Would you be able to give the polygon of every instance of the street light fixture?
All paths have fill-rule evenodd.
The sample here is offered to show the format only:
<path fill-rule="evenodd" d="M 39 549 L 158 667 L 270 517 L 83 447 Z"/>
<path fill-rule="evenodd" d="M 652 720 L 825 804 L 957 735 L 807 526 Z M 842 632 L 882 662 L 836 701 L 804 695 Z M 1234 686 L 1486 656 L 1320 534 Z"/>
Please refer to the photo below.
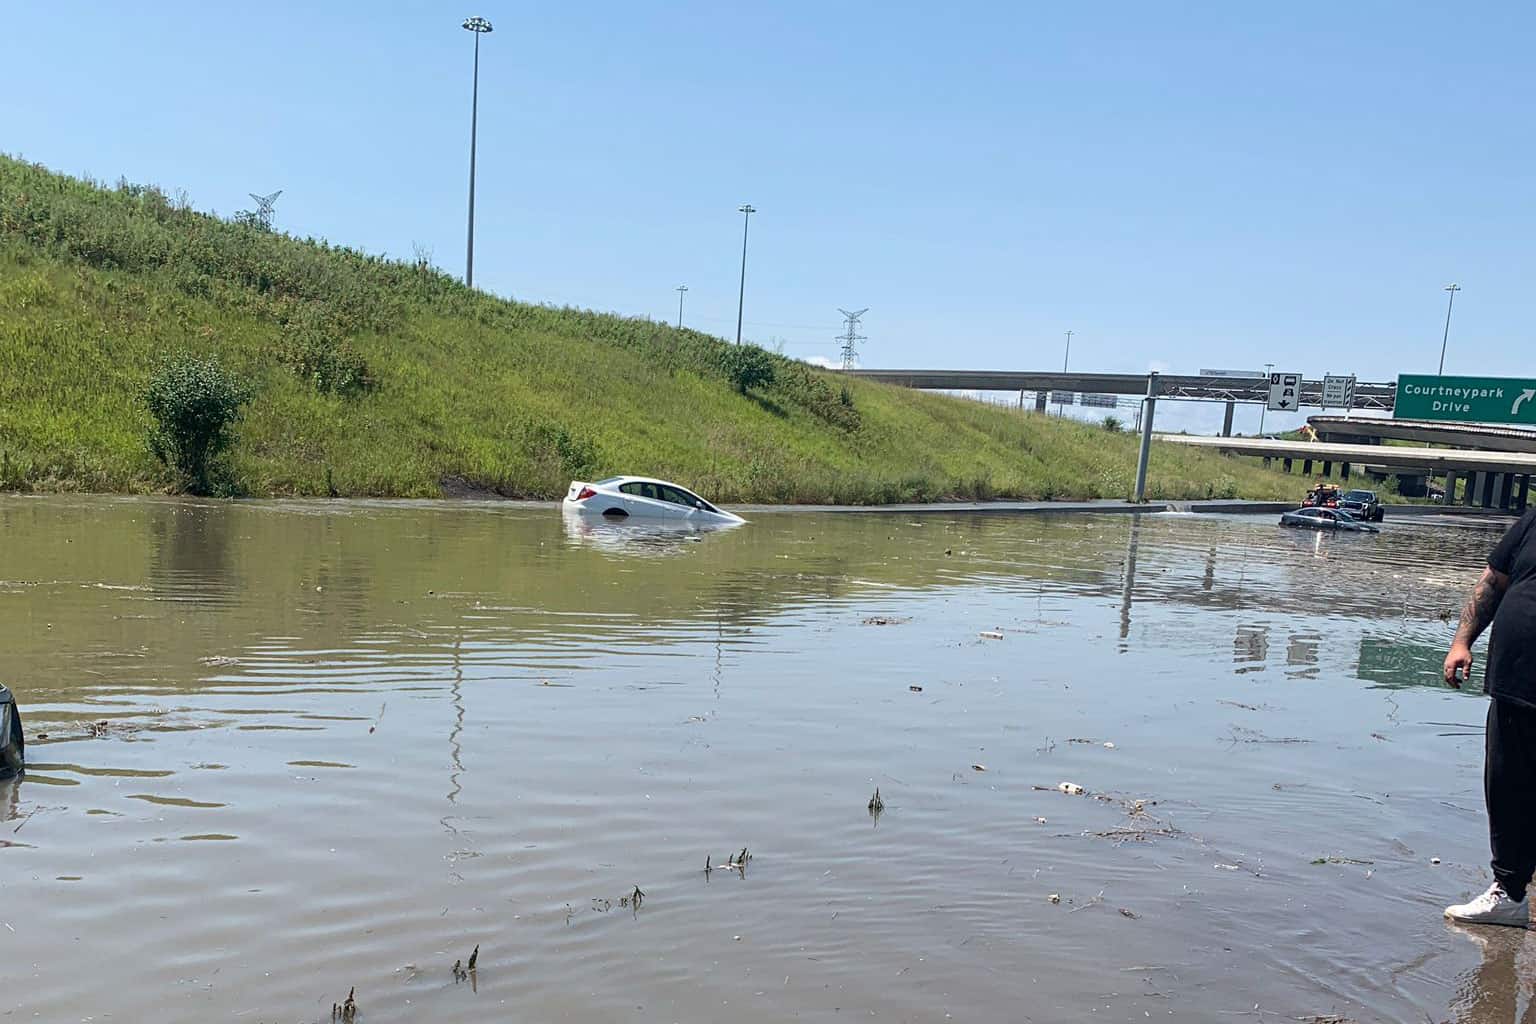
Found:
<path fill-rule="evenodd" d="M 1442 342 L 1442 349 L 1438 374 L 1443 375 L 1448 335 L 1455 292 L 1462 290 L 1458 284 L 1453 283 L 1442 289 L 1449 293 L 1446 321 Z"/>
<path fill-rule="evenodd" d="M 736 339 L 736 344 L 741 345 L 743 307 L 744 303 L 744 290 L 748 228 L 750 215 L 757 212 L 754 207 L 749 204 L 744 204 L 737 209 L 744 214 L 742 259 L 741 266 L 741 279 L 738 306 L 738 323 Z"/>
<path fill-rule="evenodd" d="M 480 36 L 494 31 L 491 24 L 485 17 L 468 17 L 461 26 L 474 34 L 474 63 L 472 97 L 472 114 L 467 241 L 465 287 L 473 288 L 474 217 L 478 91 L 478 60 Z"/>
<path fill-rule="evenodd" d="M 677 326 L 680 330 L 682 326 L 684 294 L 689 290 L 687 284 L 677 286 L 676 290 L 679 294 L 679 306 Z"/>

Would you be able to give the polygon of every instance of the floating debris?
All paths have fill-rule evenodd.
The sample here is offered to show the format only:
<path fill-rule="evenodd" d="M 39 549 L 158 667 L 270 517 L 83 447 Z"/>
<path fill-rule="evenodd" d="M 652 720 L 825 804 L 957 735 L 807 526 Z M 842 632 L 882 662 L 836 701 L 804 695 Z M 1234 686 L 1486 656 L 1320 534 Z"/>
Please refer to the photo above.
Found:
<path fill-rule="evenodd" d="M 978 633 L 980 638 L 994 640 L 1002 640 L 1004 636 L 1003 632 L 999 630 L 985 630 Z"/>
<path fill-rule="evenodd" d="M 1047 899 L 1052 904 L 1060 904 L 1061 900 L 1061 896 L 1055 893 L 1048 895 Z"/>
<path fill-rule="evenodd" d="M 1432 865 L 1440 865 L 1442 860 L 1438 857 L 1432 857 L 1430 861 Z"/>
<path fill-rule="evenodd" d="M 1126 908 L 1118 908 L 1118 912 L 1123 916 L 1129 919 L 1136 920 L 1140 918 L 1140 915 Z"/>
<path fill-rule="evenodd" d="M 910 617 L 902 616 L 895 616 L 878 615 L 871 616 L 863 620 L 863 624 L 867 626 L 883 626 L 903 624 L 910 621 Z"/>
<path fill-rule="evenodd" d="M 920 685 L 909 685 L 909 691 L 916 693 L 923 692 L 923 687 Z"/>
<path fill-rule="evenodd" d="M 971 766 L 972 770 L 979 772 L 986 772 L 988 769 L 984 764 L 974 763 Z"/>
<path fill-rule="evenodd" d="M 479 947 L 477 943 L 468 960 L 466 968 L 467 972 L 474 972 L 477 968 L 477 964 Z"/>
<path fill-rule="evenodd" d="M 620 906 L 638 910 L 646 896 L 636 884 L 633 889 L 632 893 L 620 899 Z"/>
<path fill-rule="evenodd" d="M 1058 784 L 1057 789 L 1062 793 L 1068 795 L 1082 795 L 1086 792 L 1083 786 L 1074 783 L 1065 781 Z"/>
<path fill-rule="evenodd" d="M 874 814 L 878 814 L 883 811 L 885 806 L 878 787 L 877 787 L 867 806 L 870 813 Z"/>
<path fill-rule="evenodd" d="M 467 979 L 467 972 L 463 969 L 462 960 L 456 959 L 451 969 L 453 980 L 457 983 Z"/>
<path fill-rule="evenodd" d="M 1373 865 L 1373 861 L 1333 855 L 1314 858 L 1310 863 L 1314 865 L 1323 865 L 1328 864 L 1347 865 L 1368 866 Z"/>
<path fill-rule="evenodd" d="M 1036 816 L 1034 820 L 1038 824 L 1044 825 L 1047 824 L 1047 818 L 1040 816 Z"/>

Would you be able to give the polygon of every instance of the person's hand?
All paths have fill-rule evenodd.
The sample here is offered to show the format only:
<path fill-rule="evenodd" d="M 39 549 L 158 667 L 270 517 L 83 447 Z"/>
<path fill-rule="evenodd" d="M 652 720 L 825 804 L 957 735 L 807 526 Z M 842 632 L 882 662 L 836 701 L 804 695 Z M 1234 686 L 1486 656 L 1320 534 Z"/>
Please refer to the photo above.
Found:
<path fill-rule="evenodd" d="M 1444 680 L 1449 686 L 1459 689 L 1463 681 L 1470 678 L 1473 660 L 1472 653 L 1469 646 L 1459 643 L 1453 645 L 1444 662 L 1443 668 Z"/>

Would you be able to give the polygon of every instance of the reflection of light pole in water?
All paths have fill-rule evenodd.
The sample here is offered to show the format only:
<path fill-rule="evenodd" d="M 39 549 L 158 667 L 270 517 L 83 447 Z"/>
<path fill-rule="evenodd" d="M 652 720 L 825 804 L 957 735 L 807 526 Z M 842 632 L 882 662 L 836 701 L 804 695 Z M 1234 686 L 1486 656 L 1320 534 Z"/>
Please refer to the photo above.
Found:
<path fill-rule="evenodd" d="M 1125 558 L 1121 600 L 1119 637 L 1122 642 L 1121 649 L 1125 651 L 1131 622 L 1131 614 L 1136 572 L 1136 564 L 1141 524 L 1141 515 L 1134 515 L 1132 519 Z"/>
<path fill-rule="evenodd" d="M 462 631 L 455 639 L 452 661 L 453 682 L 450 687 L 451 703 L 455 710 L 455 721 L 449 735 L 451 766 L 449 779 L 451 788 L 446 797 L 450 805 L 455 805 L 462 788 L 459 778 L 463 771 L 462 750 L 459 738 L 464 726 L 465 711 L 462 696 L 463 673 L 462 664 Z M 450 815 L 446 815 L 439 821 L 447 831 L 456 835 L 458 831 L 450 822 Z"/>
<path fill-rule="evenodd" d="M 1264 381 L 1264 399 L 1261 405 L 1261 420 L 1259 430 L 1259 435 L 1262 439 L 1264 432 L 1265 415 L 1267 411 L 1268 398 L 1270 379 L 1272 371 L 1273 363 L 1265 363 L 1266 370 Z"/>

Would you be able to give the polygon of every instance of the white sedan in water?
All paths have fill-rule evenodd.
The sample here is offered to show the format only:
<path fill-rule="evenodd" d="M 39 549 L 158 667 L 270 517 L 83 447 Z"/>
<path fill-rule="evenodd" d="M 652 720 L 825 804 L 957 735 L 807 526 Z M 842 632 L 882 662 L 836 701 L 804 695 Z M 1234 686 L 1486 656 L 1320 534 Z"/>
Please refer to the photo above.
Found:
<path fill-rule="evenodd" d="M 724 525 L 744 523 L 743 518 L 720 509 L 679 485 L 655 479 L 630 476 L 618 476 L 595 482 L 573 481 L 563 503 L 564 510 L 571 513 L 622 519 L 631 517 L 679 520 L 705 525 Z"/>

